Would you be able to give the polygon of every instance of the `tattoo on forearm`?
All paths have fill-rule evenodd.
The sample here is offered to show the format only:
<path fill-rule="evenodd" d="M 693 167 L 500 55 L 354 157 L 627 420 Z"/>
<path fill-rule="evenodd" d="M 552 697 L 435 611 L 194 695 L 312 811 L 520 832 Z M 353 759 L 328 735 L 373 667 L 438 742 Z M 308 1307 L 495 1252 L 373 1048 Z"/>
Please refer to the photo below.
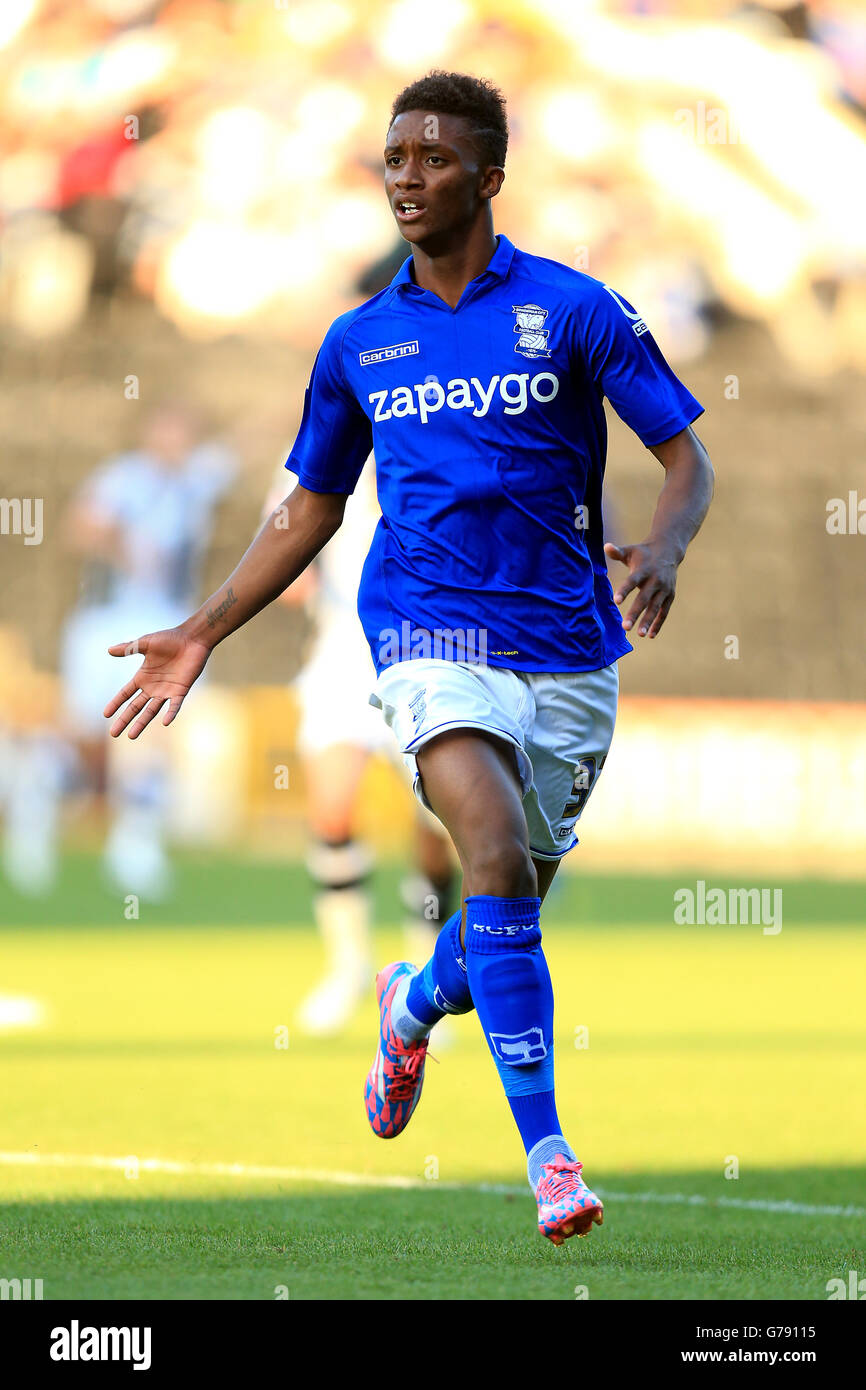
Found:
<path fill-rule="evenodd" d="M 218 620 L 223 619 L 228 611 L 237 601 L 233 588 L 229 587 L 227 591 L 227 596 L 221 603 L 214 608 L 207 609 L 207 622 L 209 628 L 213 628 Z"/>

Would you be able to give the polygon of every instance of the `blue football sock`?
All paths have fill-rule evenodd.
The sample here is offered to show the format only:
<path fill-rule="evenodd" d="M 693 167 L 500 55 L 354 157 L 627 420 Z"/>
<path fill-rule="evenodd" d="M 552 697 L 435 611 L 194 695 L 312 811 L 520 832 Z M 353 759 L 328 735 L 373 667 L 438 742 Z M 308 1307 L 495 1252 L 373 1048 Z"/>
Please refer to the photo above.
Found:
<path fill-rule="evenodd" d="M 561 1132 L 556 1109 L 554 1091 L 550 1090 L 529 1094 L 512 1094 L 507 1097 L 514 1119 L 520 1131 L 527 1153 L 546 1137 Z"/>
<path fill-rule="evenodd" d="M 558 1151 L 572 1153 L 561 1136 L 554 1095 L 553 1062 L 553 988 L 541 944 L 540 898 L 503 898 L 475 894 L 466 899 L 466 962 L 470 992 L 527 1153 L 548 1138 L 559 1139 Z"/>
<path fill-rule="evenodd" d="M 453 914 L 444 925 L 436 940 L 433 955 L 421 972 L 399 983 L 392 1002 L 391 1011 L 392 1024 L 398 1034 L 405 1042 L 416 1041 L 428 1034 L 432 1028 L 446 1013 L 460 1014 L 472 1011 L 473 1004 L 468 982 L 463 950 L 460 944 L 461 910 Z"/>

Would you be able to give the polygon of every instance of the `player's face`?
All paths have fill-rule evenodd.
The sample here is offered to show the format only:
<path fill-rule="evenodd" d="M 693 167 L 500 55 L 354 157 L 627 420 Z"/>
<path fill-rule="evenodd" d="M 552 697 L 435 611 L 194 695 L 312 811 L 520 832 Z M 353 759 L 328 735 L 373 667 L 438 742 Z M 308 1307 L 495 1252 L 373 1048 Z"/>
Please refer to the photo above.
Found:
<path fill-rule="evenodd" d="M 388 132 L 384 154 L 386 192 L 402 236 L 412 244 L 422 244 L 469 226 L 478 215 L 480 209 L 498 190 L 504 176 L 503 170 L 481 164 L 465 118 L 418 111 L 405 112 L 396 118 Z"/>
<path fill-rule="evenodd" d="M 143 441 L 145 449 L 153 456 L 167 464 L 174 465 L 181 463 L 190 451 L 193 441 L 190 421 L 180 411 L 156 411 L 148 422 Z"/>

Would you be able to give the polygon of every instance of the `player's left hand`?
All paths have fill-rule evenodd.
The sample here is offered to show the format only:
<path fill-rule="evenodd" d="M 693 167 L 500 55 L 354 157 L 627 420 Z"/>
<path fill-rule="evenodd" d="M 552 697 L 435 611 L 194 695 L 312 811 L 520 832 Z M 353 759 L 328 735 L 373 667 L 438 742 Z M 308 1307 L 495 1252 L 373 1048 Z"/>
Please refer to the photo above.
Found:
<path fill-rule="evenodd" d="M 624 563 L 630 572 L 614 589 L 614 601 L 620 606 L 635 587 L 638 592 L 629 610 L 622 620 L 622 628 L 628 632 L 640 618 L 639 636 L 655 637 L 663 625 L 675 597 L 678 563 L 657 543 L 647 541 L 622 546 L 606 543 L 604 549 L 608 558 Z"/>

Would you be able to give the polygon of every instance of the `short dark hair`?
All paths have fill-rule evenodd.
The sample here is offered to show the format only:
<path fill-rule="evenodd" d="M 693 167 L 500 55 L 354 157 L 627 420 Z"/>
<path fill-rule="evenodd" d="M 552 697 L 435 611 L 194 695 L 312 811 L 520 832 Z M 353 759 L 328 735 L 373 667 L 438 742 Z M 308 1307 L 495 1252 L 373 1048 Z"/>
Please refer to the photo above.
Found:
<path fill-rule="evenodd" d="M 419 110 L 462 117 L 470 123 L 472 135 L 485 162 L 492 165 L 504 167 L 508 140 L 508 130 L 505 101 L 501 92 L 487 79 L 437 69 L 403 89 L 396 98 L 391 109 L 390 124 L 403 112 Z"/>

